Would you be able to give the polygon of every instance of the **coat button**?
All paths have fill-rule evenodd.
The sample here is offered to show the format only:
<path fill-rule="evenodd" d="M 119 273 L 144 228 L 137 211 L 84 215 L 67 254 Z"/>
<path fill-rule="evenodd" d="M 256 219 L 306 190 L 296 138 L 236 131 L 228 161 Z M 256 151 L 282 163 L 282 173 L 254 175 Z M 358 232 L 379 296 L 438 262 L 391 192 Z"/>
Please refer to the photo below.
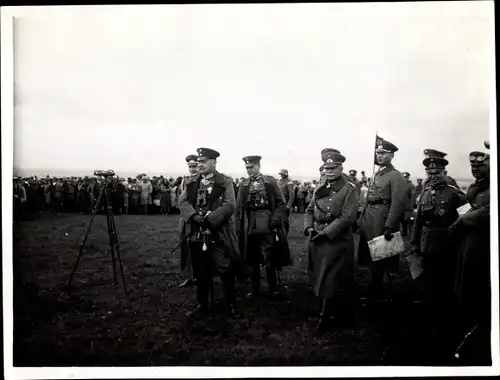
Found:
<path fill-rule="evenodd" d="M 330 207 L 327 207 L 327 209 L 330 209 Z"/>
<path fill-rule="evenodd" d="M 332 201 L 331 197 L 329 200 L 330 201 Z"/>

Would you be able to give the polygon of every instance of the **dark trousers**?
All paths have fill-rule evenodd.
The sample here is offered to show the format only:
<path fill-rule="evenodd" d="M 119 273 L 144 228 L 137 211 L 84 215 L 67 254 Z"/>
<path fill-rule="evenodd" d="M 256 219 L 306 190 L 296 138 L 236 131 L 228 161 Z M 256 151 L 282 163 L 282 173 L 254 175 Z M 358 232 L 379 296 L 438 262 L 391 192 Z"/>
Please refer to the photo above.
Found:
<path fill-rule="evenodd" d="M 287 235 L 288 235 L 290 227 L 290 218 L 291 210 L 289 209 L 287 209 L 286 213 L 286 217 L 283 218 L 283 226 Z"/>
<path fill-rule="evenodd" d="M 372 262 L 367 240 L 363 234 L 360 234 L 360 239 L 358 251 L 358 262 L 362 265 L 370 266 L 371 274 L 371 287 L 370 291 L 373 298 L 390 298 L 393 294 L 393 289 L 392 285 L 393 279 L 393 273 L 397 273 L 399 268 L 399 255 L 377 261 L 373 261 Z"/>
<path fill-rule="evenodd" d="M 230 305 L 234 305 L 236 301 L 235 282 L 235 275 L 234 270 L 218 271 L 210 251 L 202 251 L 202 243 L 190 243 L 190 249 L 193 266 L 193 272 L 196 279 L 197 299 L 199 303 L 202 307 L 208 307 L 210 290 L 213 285 L 213 277 L 218 274 L 221 279 L 227 303 Z"/>
<path fill-rule="evenodd" d="M 262 263 L 265 267 L 269 291 L 273 292 L 276 288 L 277 278 L 276 269 L 271 262 L 271 255 L 273 254 L 274 236 L 273 234 L 263 234 L 261 235 L 250 235 L 248 238 L 248 263 L 252 270 L 251 275 L 252 287 L 252 291 L 257 294 L 260 290 L 260 266 Z"/>

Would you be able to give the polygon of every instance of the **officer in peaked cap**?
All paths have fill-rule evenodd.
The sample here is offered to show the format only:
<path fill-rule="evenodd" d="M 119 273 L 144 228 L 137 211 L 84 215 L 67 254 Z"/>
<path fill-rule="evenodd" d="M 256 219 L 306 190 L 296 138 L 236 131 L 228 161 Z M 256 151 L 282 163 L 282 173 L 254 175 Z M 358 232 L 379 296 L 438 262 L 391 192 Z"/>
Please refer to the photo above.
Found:
<path fill-rule="evenodd" d="M 279 295 L 281 289 L 277 289 L 277 274 L 283 267 L 291 264 L 291 258 L 282 219 L 287 217 L 286 204 L 278 183 L 274 177 L 262 174 L 260 170 L 261 156 L 247 156 L 243 158 L 248 176 L 240 184 L 236 205 L 235 215 L 238 244 L 241 253 L 245 258 L 247 263 L 252 269 L 251 279 L 252 283 L 252 291 L 247 295 L 252 298 L 260 295 L 260 264 L 265 267 L 269 292 L 274 296 Z M 278 236 L 278 243 L 275 241 Z"/>
<path fill-rule="evenodd" d="M 193 168 L 196 168 L 198 165 L 197 159 L 197 155 L 191 154 L 185 158 L 185 160 L 191 172 L 192 167 Z M 194 172 L 193 174 L 195 174 Z"/>
<path fill-rule="evenodd" d="M 186 156 L 185 160 L 187 164 L 189 172 L 189 175 L 183 177 L 181 184 L 181 191 L 184 191 L 189 178 L 197 173 L 198 161 L 197 162 L 198 156 L 197 154 L 191 154 Z M 187 286 L 194 285 L 195 281 L 194 274 L 193 272 L 188 279 L 181 283 L 179 287 L 182 288 Z M 186 227 L 185 223 L 181 217 L 180 219 L 181 229 L 181 236 Z M 182 241 L 182 235 L 180 240 Z"/>
<path fill-rule="evenodd" d="M 423 152 L 425 157 L 428 158 L 445 158 L 447 155 L 447 153 L 433 149 L 425 149 Z M 447 175 L 447 173 L 445 169 L 443 169 L 444 178 L 446 182 L 453 186 L 458 187 L 458 185 L 455 180 L 451 177 Z M 426 179 L 423 184 L 424 187 L 428 186 L 427 185 L 427 179 Z"/>
<path fill-rule="evenodd" d="M 426 158 L 429 157 L 436 157 L 445 158 L 447 155 L 448 154 L 434 149 L 425 149 L 423 152 Z"/>
<path fill-rule="evenodd" d="M 360 218 L 359 234 L 360 238 L 358 260 L 359 264 L 371 266 L 372 276 L 372 294 L 377 301 L 390 301 L 392 290 L 392 274 L 399 272 L 399 256 L 394 256 L 373 262 L 367 243 L 374 238 L 383 235 L 386 240 L 392 240 L 393 234 L 399 230 L 407 202 L 406 190 L 408 185 L 401 173 L 392 164 L 394 153 L 398 151 L 398 147 L 377 135 L 375 149 L 375 159 L 379 169 L 374 175 L 369 184 L 364 209 Z"/>
<path fill-rule="evenodd" d="M 220 155 L 220 153 L 212 149 L 208 148 L 198 148 L 197 151 L 197 161 L 200 162 L 204 162 L 207 160 L 216 160 Z"/>
<path fill-rule="evenodd" d="M 188 167 L 189 173 L 189 175 L 183 177 L 181 184 L 181 190 L 182 192 L 185 188 L 186 183 L 189 178 L 197 173 L 198 161 L 197 162 L 198 156 L 199 155 L 189 154 L 185 159 L 186 162 Z"/>
<path fill-rule="evenodd" d="M 232 215 L 235 205 L 235 200 L 232 179 L 218 172 L 216 168 L 219 153 L 212 149 L 206 148 L 197 148 L 198 173 L 190 177 L 183 192 L 179 195 L 179 206 L 181 217 L 190 226 L 185 228 L 181 245 L 181 270 L 188 276 L 194 275 L 196 279 L 198 306 L 188 316 L 205 314 L 210 310 L 208 304 L 210 289 L 213 289 L 213 277 L 217 275 L 221 278 L 226 298 L 228 309 L 232 316 L 236 316 L 235 275 L 245 276 L 244 266 L 239 255 Z"/>
<path fill-rule="evenodd" d="M 472 173 L 476 180 L 468 189 L 466 197 L 471 209 L 460 216 L 450 228 L 451 232 L 460 240 L 460 245 L 455 282 L 455 295 L 459 302 L 460 312 L 456 314 L 459 318 L 462 334 L 461 338 L 478 325 L 473 334 L 475 339 L 469 339 L 469 347 L 464 347 L 461 357 L 474 365 L 491 365 L 491 349 L 490 345 L 491 311 L 490 257 L 491 255 L 490 240 L 490 154 L 479 151 L 473 151 L 468 155 Z M 489 143 L 485 142 L 485 147 L 489 148 Z"/>
<path fill-rule="evenodd" d="M 321 157 L 323 162 L 327 162 L 326 161 L 331 155 L 335 153 L 339 154 L 340 153 L 337 149 L 329 148 L 324 148 L 321 152 Z"/>
<path fill-rule="evenodd" d="M 358 204 L 358 198 L 355 186 L 349 182 L 343 172 L 343 165 L 345 158 L 341 153 L 329 152 L 324 155 L 325 161 L 324 165 L 325 175 L 324 181 L 314 193 L 313 197 L 306 210 L 304 225 L 304 233 L 309 238 L 308 251 L 310 280 L 314 294 L 321 300 L 321 309 L 317 326 L 320 331 L 328 327 L 333 318 L 340 318 L 352 315 L 353 310 L 351 302 L 353 298 L 351 292 L 354 288 L 354 244 L 352 227 L 356 220 Z"/>
<path fill-rule="evenodd" d="M 429 179 L 419 199 L 413 228 L 411 236 L 412 252 L 416 257 L 422 259 L 427 297 L 426 302 L 434 320 L 439 321 L 443 329 L 452 316 L 448 313 L 453 305 L 449 302 L 453 297 L 453 289 L 457 247 L 452 236 L 448 232 L 448 228 L 457 220 L 458 216 L 456 209 L 466 203 L 465 196 L 460 189 L 447 183 L 443 173 L 448 162 L 445 158 L 437 156 L 429 156 L 422 161 Z"/>
<path fill-rule="evenodd" d="M 290 221 L 289 221 L 292 208 L 294 203 L 295 197 L 294 187 L 293 183 L 289 180 L 289 174 L 287 169 L 281 169 L 279 173 L 280 177 L 281 177 L 278 183 L 283 195 L 285 200 L 286 206 L 287 217 L 283 221 L 284 227 L 287 234 L 288 235 L 290 227 Z"/>
<path fill-rule="evenodd" d="M 340 154 L 340 153 L 337 149 L 331 148 L 324 148 L 321 152 L 321 158 L 323 162 L 324 163 L 328 160 L 331 155 L 335 153 Z M 320 173 L 319 184 L 321 184 L 324 180 L 324 164 L 320 167 Z"/>

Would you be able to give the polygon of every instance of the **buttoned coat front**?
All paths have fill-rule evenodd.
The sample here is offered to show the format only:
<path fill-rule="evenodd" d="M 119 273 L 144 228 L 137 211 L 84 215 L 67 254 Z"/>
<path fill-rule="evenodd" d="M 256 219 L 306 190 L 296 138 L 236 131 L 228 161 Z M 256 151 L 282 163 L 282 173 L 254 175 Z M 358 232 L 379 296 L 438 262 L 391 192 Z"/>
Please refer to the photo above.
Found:
<path fill-rule="evenodd" d="M 342 176 L 331 184 L 329 188 L 327 184 L 321 185 L 315 192 L 311 201 L 306 210 L 304 227 L 306 232 L 309 227 L 324 232 L 325 236 L 308 241 L 309 270 L 312 287 L 315 295 L 322 298 L 334 297 L 352 288 L 354 281 L 354 244 L 352 228 L 357 216 L 358 203 L 357 188 Z"/>
<path fill-rule="evenodd" d="M 220 245 L 224 254 L 235 267 L 237 269 L 236 274 L 240 277 L 245 277 L 247 274 L 239 253 L 234 225 L 234 218 L 235 202 L 234 191 L 231 178 L 227 177 L 217 171 L 214 176 L 214 184 L 213 189 L 207 202 L 210 213 L 206 216 L 213 234 L 217 235 L 221 243 Z M 197 174 L 189 178 L 186 184 L 186 187 L 179 197 L 179 203 L 180 215 L 183 221 L 181 233 L 182 244 L 181 245 L 181 270 L 186 276 L 191 276 L 193 272 L 191 258 L 189 242 L 189 237 L 193 229 L 189 222 L 193 216 L 198 212 L 195 207 L 196 201 L 197 191 L 200 185 L 201 175 Z M 220 260 L 223 262 L 214 264 L 224 265 L 229 260 Z"/>
<path fill-rule="evenodd" d="M 461 216 L 463 223 L 463 229 L 461 234 L 459 235 L 462 239 L 461 246 L 459 250 L 455 286 L 455 291 L 457 298 L 461 301 L 463 305 L 479 314 L 489 312 L 491 291 L 490 278 L 490 192 L 489 179 L 476 182 L 469 187 L 467 194 L 467 199 L 472 207 L 467 213 Z"/>
<path fill-rule="evenodd" d="M 371 181 L 367 191 L 366 203 L 360 219 L 360 226 L 359 231 L 360 235 L 364 240 L 369 241 L 375 237 L 383 235 L 385 229 L 389 229 L 393 232 L 398 231 L 401 223 L 408 200 L 407 195 L 407 183 L 402 174 L 390 164 L 376 173 Z M 399 268 L 399 256 L 393 256 L 377 262 L 378 267 L 387 266 L 387 269 L 393 272 L 397 272 Z M 367 264 L 372 262 L 367 244 L 360 245 L 358 257 L 359 264 Z M 370 204 L 370 199 L 382 198 L 386 203 Z"/>
<path fill-rule="evenodd" d="M 265 191 L 269 204 L 269 208 L 271 216 L 269 220 L 266 219 L 266 226 L 272 221 L 280 223 L 280 228 L 278 228 L 278 239 L 272 259 L 274 266 L 279 269 L 284 266 L 291 265 L 292 261 L 288 245 L 288 241 L 283 226 L 282 222 L 286 215 L 286 207 L 284 198 L 276 179 L 271 176 L 266 175 L 262 175 L 265 186 Z M 235 217 L 239 251 L 243 257 L 247 258 L 249 226 L 247 199 L 249 192 L 250 179 L 246 178 L 240 183 L 236 205 Z M 266 213 L 262 213 L 261 217 L 269 218 Z"/>

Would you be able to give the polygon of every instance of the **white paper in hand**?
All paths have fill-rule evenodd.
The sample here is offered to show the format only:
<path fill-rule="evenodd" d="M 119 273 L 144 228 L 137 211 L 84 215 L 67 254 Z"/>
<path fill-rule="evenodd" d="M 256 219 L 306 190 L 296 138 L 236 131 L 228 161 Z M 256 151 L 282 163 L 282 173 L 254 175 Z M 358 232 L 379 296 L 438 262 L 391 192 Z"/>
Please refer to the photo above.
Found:
<path fill-rule="evenodd" d="M 463 215 L 467 213 L 471 208 L 471 207 L 470 203 L 467 203 L 461 206 L 456 209 L 459 215 Z"/>
<path fill-rule="evenodd" d="M 399 231 L 391 235 L 394 237 L 389 241 L 386 240 L 383 235 L 376 237 L 368 242 L 369 247 L 371 255 L 373 261 L 376 261 L 394 256 L 404 252 L 405 251 L 404 242 L 400 232 Z"/>
<path fill-rule="evenodd" d="M 411 255 L 406 258 L 407 263 L 408 262 L 410 273 L 412 277 L 412 279 L 415 279 L 419 277 L 423 272 L 422 263 L 420 258 L 414 255 Z"/>

